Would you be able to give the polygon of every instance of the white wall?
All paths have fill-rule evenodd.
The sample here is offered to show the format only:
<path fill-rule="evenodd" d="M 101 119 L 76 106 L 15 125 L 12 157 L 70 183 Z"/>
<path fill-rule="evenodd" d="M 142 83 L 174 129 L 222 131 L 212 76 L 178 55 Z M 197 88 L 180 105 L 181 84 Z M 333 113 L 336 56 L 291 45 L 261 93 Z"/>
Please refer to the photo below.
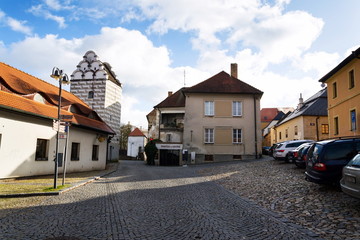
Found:
<path fill-rule="evenodd" d="M 40 175 L 53 174 L 55 165 L 54 161 L 56 145 L 56 132 L 52 128 L 52 120 L 0 110 L 0 132 L 1 136 L 0 149 L 0 178 Z M 70 132 L 67 165 L 67 172 L 97 170 L 104 169 L 106 164 L 106 141 L 99 143 L 96 139 L 96 133 L 91 131 L 85 130 L 72 126 Z M 48 161 L 35 161 L 36 144 L 38 138 L 49 140 Z M 71 141 L 80 142 L 80 161 L 70 161 Z M 92 161 L 92 144 L 99 144 L 99 161 Z M 65 140 L 61 139 L 60 142 L 59 152 L 63 152 L 64 148 Z M 63 172 L 63 168 L 59 168 L 59 172 Z"/>
<path fill-rule="evenodd" d="M 133 157 L 137 157 L 139 152 L 139 147 L 142 147 L 143 149 L 145 142 L 145 137 L 135 136 L 129 136 L 128 139 L 128 143 L 127 156 Z"/>

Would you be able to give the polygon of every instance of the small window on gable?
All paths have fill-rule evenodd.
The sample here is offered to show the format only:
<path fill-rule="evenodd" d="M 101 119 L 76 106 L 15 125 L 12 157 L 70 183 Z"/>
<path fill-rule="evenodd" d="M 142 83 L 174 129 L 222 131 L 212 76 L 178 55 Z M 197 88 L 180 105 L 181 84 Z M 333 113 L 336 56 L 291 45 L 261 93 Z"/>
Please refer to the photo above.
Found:
<path fill-rule="evenodd" d="M 94 92 L 93 91 L 89 91 L 88 96 L 89 100 L 90 99 L 94 98 Z"/>

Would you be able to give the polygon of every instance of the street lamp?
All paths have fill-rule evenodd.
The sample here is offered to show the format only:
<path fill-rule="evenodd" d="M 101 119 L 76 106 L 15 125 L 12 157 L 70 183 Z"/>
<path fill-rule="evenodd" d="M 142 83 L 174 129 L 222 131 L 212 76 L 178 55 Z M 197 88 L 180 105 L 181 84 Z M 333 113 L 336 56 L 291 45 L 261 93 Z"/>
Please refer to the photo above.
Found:
<path fill-rule="evenodd" d="M 54 181 L 54 189 L 58 188 L 57 187 L 58 168 L 59 158 L 59 153 L 58 155 L 59 149 L 59 138 L 60 122 L 60 118 L 61 100 L 62 84 L 69 84 L 70 82 L 69 78 L 68 78 L 67 74 L 64 74 L 63 71 L 56 67 L 54 67 L 50 76 L 59 82 L 59 95 L 58 106 L 57 125 L 56 145 L 55 168 Z"/>

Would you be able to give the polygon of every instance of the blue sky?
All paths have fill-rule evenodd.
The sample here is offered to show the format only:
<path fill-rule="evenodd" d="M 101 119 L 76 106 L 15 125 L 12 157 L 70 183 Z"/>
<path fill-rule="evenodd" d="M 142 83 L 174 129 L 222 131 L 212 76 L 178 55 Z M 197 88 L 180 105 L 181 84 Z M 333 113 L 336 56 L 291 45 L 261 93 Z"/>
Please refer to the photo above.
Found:
<path fill-rule="evenodd" d="M 184 86 L 184 71 L 186 86 L 192 86 L 223 70 L 229 72 L 231 63 L 238 63 L 239 79 L 265 92 L 261 101 L 261 107 L 296 107 L 300 93 L 307 99 L 321 89 L 318 79 L 328 72 L 359 46 L 360 33 L 357 29 L 358 11 L 360 7 L 360 1 L 355 0 L 185 0 L 20 0 L 2 0 L 0 4 L 0 61 L 8 64 L 51 83 L 57 85 L 49 76 L 54 65 L 61 68 L 70 76 L 87 50 L 95 51 L 101 61 L 110 63 L 119 80 L 123 83 L 122 107 L 122 122 L 147 127 L 145 115 L 151 111 L 152 107 L 164 99 L 169 91 L 175 91 Z"/>

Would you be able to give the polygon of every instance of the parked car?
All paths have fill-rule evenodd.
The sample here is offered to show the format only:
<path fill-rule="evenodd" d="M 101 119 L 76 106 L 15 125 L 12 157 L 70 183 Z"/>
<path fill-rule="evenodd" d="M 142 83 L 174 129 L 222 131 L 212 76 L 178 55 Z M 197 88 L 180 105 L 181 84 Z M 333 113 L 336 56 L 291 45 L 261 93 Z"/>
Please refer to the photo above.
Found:
<path fill-rule="evenodd" d="M 298 149 L 295 155 L 294 162 L 297 167 L 301 168 L 305 168 L 306 166 L 307 155 L 308 151 L 310 148 L 314 143 L 306 143 L 301 145 L 296 149 Z"/>
<path fill-rule="evenodd" d="M 297 147 L 304 143 L 313 142 L 312 140 L 293 140 L 291 141 L 287 141 L 280 144 L 275 148 L 274 153 L 273 155 L 275 159 L 280 160 L 284 160 L 287 162 L 289 162 L 289 151 L 293 150 Z"/>
<path fill-rule="evenodd" d="M 276 158 L 274 156 L 274 151 L 278 145 L 279 144 L 281 143 L 276 143 L 274 144 L 270 147 L 268 155 L 274 157 L 272 158 Z"/>
<path fill-rule="evenodd" d="M 338 184 L 342 176 L 342 170 L 345 165 L 357 154 L 360 149 L 360 138 L 349 138 L 347 139 L 343 139 L 329 140 L 321 141 L 316 143 L 309 149 L 306 166 L 306 170 L 305 175 L 307 180 L 313 182 L 321 184 Z"/>
<path fill-rule="evenodd" d="M 340 183 L 342 191 L 349 195 L 354 196 L 352 197 L 360 198 L 360 154 L 357 154 L 353 159 L 349 161 L 349 162 L 343 169 L 343 174 Z"/>
<path fill-rule="evenodd" d="M 269 153 L 270 147 L 266 146 L 263 146 L 262 149 L 262 154 L 265 155 L 269 155 Z"/>

